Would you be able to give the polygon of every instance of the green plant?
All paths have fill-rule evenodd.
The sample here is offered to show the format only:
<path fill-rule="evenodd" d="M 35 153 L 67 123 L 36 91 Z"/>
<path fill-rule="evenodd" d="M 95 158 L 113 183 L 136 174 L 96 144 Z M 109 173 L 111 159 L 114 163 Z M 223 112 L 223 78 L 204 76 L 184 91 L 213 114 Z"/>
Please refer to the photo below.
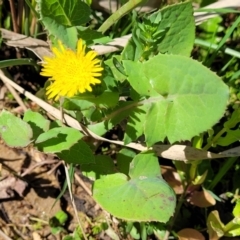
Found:
<path fill-rule="evenodd" d="M 102 67 L 101 84 L 94 85 L 91 91 L 78 94 L 71 98 L 61 93 L 60 102 L 52 103 L 76 119 L 78 124 L 75 128 L 64 126 L 64 114 L 60 122 L 47 120 L 41 114 L 28 110 L 21 119 L 8 112 L 3 110 L 0 115 L 0 133 L 6 144 L 12 147 L 25 147 L 32 143 L 38 150 L 48 153 L 53 153 L 69 164 L 73 164 L 80 168 L 85 175 L 94 180 L 93 189 L 93 197 L 101 207 L 114 216 L 127 221 L 125 232 L 131 234 L 133 238 L 147 239 L 147 235 L 153 233 L 160 238 L 167 238 L 174 226 L 183 203 L 189 191 L 207 183 L 211 189 L 219 182 L 219 176 L 225 175 L 224 168 L 214 182 L 208 183 L 211 176 L 202 160 L 193 161 L 193 155 L 185 155 L 188 165 L 174 161 L 175 167 L 180 175 L 184 190 L 178 201 L 173 190 L 162 177 L 158 156 L 162 156 L 157 149 L 159 142 L 173 144 L 184 141 L 192 141 L 192 146 L 196 148 L 206 150 L 215 145 L 229 145 L 240 138 L 233 138 L 239 130 L 230 130 L 239 123 L 238 110 L 234 111 L 228 119 L 224 119 L 223 128 L 219 129 L 219 125 L 215 130 L 214 126 L 224 115 L 229 101 L 229 88 L 215 73 L 199 62 L 190 57 L 194 45 L 195 35 L 195 27 L 191 2 L 185 2 L 165 7 L 156 12 L 144 16 L 135 25 L 132 31 L 132 37 L 120 54 L 109 54 L 102 58 Z M 83 39 L 89 48 L 94 43 L 100 43 L 110 40 L 103 35 L 116 21 L 143 1 L 129 1 L 103 23 L 98 31 L 86 25 L 92 19 L 89 2 L 72 0 L 67 1 L 41 0 L 39 4 L 39 13 L 41 22 L 47 30 L 53 45 L 57 48 L 56 40 L 60 40 L 64 46 L 74 52 L 79 38 Z M 94 155 L 95 146 L 83 140 L 85 135 L 98 140 L 103 140 L 122 145 L 122 149 L 116 153 L 116 164 L 108 155 Z M 115 127 L 124 129 L 123 142 L 106 139 L 101 137 Z M 209 66 L 228 37 L 225 37 L 217 47 L 216 51 L 208 61 Z M 130 149 L 135 145 L 137 140 L 140 153 Z M 66 84 L 70 84 L 71 72 L 66 78 Z M 213 128 L 217 134 L 208 131 Z M 56 7 L 60 2 L 62 7 Z M 231 161 L 231 167 L 235 161 Z M 234 26 L 238 24 L 239 18 Z M 227 135 L 222 137 L 223 133 Z"/>

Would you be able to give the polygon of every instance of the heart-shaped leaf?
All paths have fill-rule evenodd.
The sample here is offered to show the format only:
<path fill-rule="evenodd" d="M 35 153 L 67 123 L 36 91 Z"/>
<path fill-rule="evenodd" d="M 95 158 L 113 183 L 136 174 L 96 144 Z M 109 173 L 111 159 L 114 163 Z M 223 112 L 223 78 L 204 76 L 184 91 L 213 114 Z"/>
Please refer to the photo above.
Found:
<path fill-rule="evenodd" d="M 173 191 L 160 175 L 160 168 L 157 158 L 151 150 L 137 155 L 130 164 L 129 177 L 121 173 L 112 174 L 95 181 L 93 189 L 93 195 L 96 201 L 106 210 L 117 217 L 131 221 L 152 221 L 167 222 L 173 214 L 175 207 L 175 195 Z"/>

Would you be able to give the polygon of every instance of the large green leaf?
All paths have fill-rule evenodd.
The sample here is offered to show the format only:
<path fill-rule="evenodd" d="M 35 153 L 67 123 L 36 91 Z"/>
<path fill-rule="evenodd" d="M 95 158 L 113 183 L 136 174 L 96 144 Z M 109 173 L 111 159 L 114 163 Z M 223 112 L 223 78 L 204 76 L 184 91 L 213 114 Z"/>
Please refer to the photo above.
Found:
<path fill-rule="evenodd" d="M 120 173 L 112 174 L 95 181 L 93 189 L 93 195 L 96 201 L 106 210 L 116 217 L 132 221 L 152 221 L 167 222 L 173 214 L 175 207 L 175 195 L 173 191 L 163 179 L 160 174 L 160 169 L 157 158 L 152 151 L 142 153 L 136 156 L 131 163 L 129 173 L 130 179 L 124 174 Z"/>
<path fill-rule="evenodd" d="M 15 116 L 11 113 L 7 111 L 3 110 L 2 110 L 0 114 L 0 133 L 1 137 L 8 146 L 13 147 L 25 147 L 31 143 L 31 139 L 33 134 L 32 130 L 29 124 L 25 122 L 18 117 Z"/>
<path fill-rule="evenodd" d="M 183 56 L 173 55 L 158 55 L 153 58 L 143 63 L 128 61 L 123 61 L 124 66 L 128 76 L 128 80 L 135 91 L 147 98 L 138 104 L 146 104 L 150 107 L 147 113 L 144 125 L 144 131 L 146 138 L 147 145 L 150 146 L 159 141 L 163 141 L 167 137 L 171 143 L 176 141 L 187 140 L 212 127 L 221 117 L 224 113 L 227 104 L 229 92 L 227 87 L 216 74 L 211 71 L 198 62 Z"/>
<path fill-rule="evenodd" d="M 59 24 L 70 27 L 73 26 L 78 26 L 84 24 L 88 22 L 90 18 L 90 9 L 88 5 L 87 4 L 80 0 L 41 0 L 39 1 L 40 7 L 40 13 L 41 19 L 44 23 L 46 17 L 53 19 Z"/>
<path fill-rule="evenodd" d="M 90 9 L 88 5 L 82 1 L 78 0 L 40 0 L 38 4 L 39 4 L 39 10 L 41 21 L 45 27 L 48 31 L 50 35 L 52 35 L 63 42 L 66 46 L 70 48 L 75 49 L 78 37 L 77 27 L 88 22 L 90 14 Z"/>
<path fill-rule="evenodd" d="M 78 40 L 77 31 L 76 27 L 67 27 L 60 24 L 55 21 L 56 20 L 48 17 L 45 17 L 43 22 L 46 29 L 48 30 L 49 34 L 53 36 L 59 40 L 66 46 L 72 49 L 74 49 L 76 48 L 77 40 Z"/>

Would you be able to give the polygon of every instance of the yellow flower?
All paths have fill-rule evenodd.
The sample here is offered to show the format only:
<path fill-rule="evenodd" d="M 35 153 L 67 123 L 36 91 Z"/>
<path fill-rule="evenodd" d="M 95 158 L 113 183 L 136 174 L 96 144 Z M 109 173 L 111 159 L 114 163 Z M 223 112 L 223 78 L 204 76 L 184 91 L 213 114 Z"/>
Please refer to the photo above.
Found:
<path fill-rule="evenodd" d="M 72 50 L 64 47 L 62 43 L 59 40 L 59 48 L 53 47 L 51 52 L 55 53 L 53 57 L 44 57 L 43 68 L 40 74 L 47 77 L 51 80 L 51 84 L 46 88 L 46 93 L 49 99 L 53 98 L 57 101 L 61 96 L 72 97 L 78 93 L 83 93 L 87 91 L 92 91 L 91 85 L 99 84 L 101 81 L 97 78 L 101 76 L 103 68 L 100 65 L 100 60 L 96 58 L 97 54 L 96 52 L 91 50 L 86 53 L 86 47 L 83 43 L 82 39 L 79 39 L 77 45 L 77 51 L 75 52 Z"/>

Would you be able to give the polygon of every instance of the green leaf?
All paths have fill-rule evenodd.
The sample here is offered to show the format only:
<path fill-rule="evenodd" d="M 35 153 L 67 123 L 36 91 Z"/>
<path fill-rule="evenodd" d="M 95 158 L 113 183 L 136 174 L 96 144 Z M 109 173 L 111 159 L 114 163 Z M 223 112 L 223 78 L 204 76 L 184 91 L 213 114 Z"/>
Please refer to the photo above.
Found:
<path fill-rule="evenodd" d="M 120 150 L 120 151 L 117 155 L 117 165 L 118 171 L 125 174 L 126 175 L 128 175 L 129 171 L 130 163 L 132 160 L 136 155 L 136 154 L 133 150 L 126 148 L 124 148 Z"/>
<path fill-rule="evenodd" d="M 78 37 L 84 40 L 85 41 L 87 46 L 94 44 L 105 44 L 112 40 L 110 37 L 106 36 L 105 37 L 102 33 L 92 29 L 82 27 L 78 27 Z"/>
<path fill-rule="evenodd" d="M 140 106 L 142 107 L 139 107 L 130 113 L 128 117 L 128 122 L 125 130 L 124 139 L 124 144 L 126 144 L 130 143 L 134 141 L 143 134 L 143 124 L 141 123 L 145 122 L 146 112 L 146 107 L 144 106 Z"/>
<path fill-rule="evenodd" d="M 72 146 L 67 149 L 60 152 L 57 152 L 56 155 L 61 159 L 68 163 L 77 164 L 90 164 L 95 162 L 95 158 L 91 149 L 87 143 L 82 140 L 80 140 Z"/>
<path fill-rule="evenodd" d="M 96 201 L 106 210 L 116 217 L 132 221 L 152 221 L 167 222 L 173 214 L 175 207 L 175 195 L 173 191 L 162 178 L 160 174 L 160 168 L 157 158 L 152 151 L 142 153 L 136 156 L 131 163 L 129 174 L 130 179 L 124 174 L 120 173 L 112 174 L 95 181 L 93 188 L 93 195 Z"/>
<path fill-rule="evenodd" d="M 78 41 L 77 31 L 76 27 L 67 27 L 57 23 L 55 20 L 47 17 L 45 17 L 44 20 L 44 25 L 45 27 L 48 31 L 50 35 L 53 35 L 53 37 L 58 39 L 59 40 L 66 46 L 72 49 L 76 49 L 77 39 Z"/>
<path fill-rule="evenodd" d="M 123 61 L 124 66 L 128 76 L 128 80 L 133 88 L 141 95 L 143 95 L 147 98 L 138 103 L 150 106 L 146 118 L 144 126 L 144 131 L 146 138 L 147 145 L 150 146 L 159 141 L 163 141 L 167 137 L 171 143 L 183 140 L 189 140 L 193 137 L 210 128 L 218 121 L 224 113 L 227 104 L 229 92 L 228 88 L 221 80 L 218 76 L 198 62 L 183 56 L 173 55 L 162 55 L 160 54 L 143 63 L 128 61 Z"/>
<path fill-rule="evenodd" d="M 217 141 L 216 144 L 222 146 L 229 146 L 231 144 L 240 140 L 240 129 L 235 129 L 237 130 L 228 130 L 227 133 L 224 137 L 220 137 Z"/>
<path fill-rule="evenodd" d="M 236 203 L 235 208 L 234 206 L 233 213 L 234 217 L 240 217 L 240 201 L 239 199 Z"/>
<path fill-rule="evenodd" d="M 84 24 L 88 22 L 90 18 L 90 9 L 88 5 L 82 1 L 80 0 L 41 0 L 39 1 L 40 7 L 40 12 L 41 20 L 45 25 L 45 19 L 46 17 L 52 19 L 54 19 L 57 23 L 61 25 L 70 27 L 73 26 L 78 26 Z"/>
<path fill-rule="evenodd" d="M 110 108 L 115 106 L 118 102 L 119 96 L 117 92 L 105 92 L 98 96 L 94 96 L 93 94 L 89 93 L 84 93 L 80 95 L 73 98 L 67 99 L 65 99 L 63 106 L 65 108 L 69 110 L 84 110 L 88 109 L 92 107 L 97 108 L 95 107 L 104 108 Z"/>
<path fill-rule="evenodd" d="M 239 237 L 240 235 L 240 224 L 235 224 L 225 235 L 225 236 L 234 237 Z"/>
<path fill-rule="evenodd" d="M 159 30 L 163 29 L 167 29 L 167 31 L 158 47 L 159 51 L 162 53 L 174 54 L 179 55 L 190 56 L 193 47 L 195 36 L 195 23 L 194 19 L 193 14 L 192 2 L 188 1 L 168 6 L 160 10 L 162 15 L 162 19 L 159 24 L 158 28 Z"/>
<path fill-rule="evenodd" d="M 55 214 L 54 219 L 55 217 L 60 225 L 61 225 L 65 224 L 66 220 L 67 222 L 68 216 L 64 211 L 59 211 Z M 50 226 L 52 227 L 54 226 L 51 226 L 51 223 Z M 51 222 L 51 219 L 50 220 Z"/>
<path fill-rule="evenodd" d="M 90 13 L 90 9 L 88 5 L 82 1 L 78 0 L 67 0 L 69 1 L 61 0 L 40 0 L 38 4 L 39 4 L 39 10 L 41 21 L 50 34 L 63 42 L 63 44 L 70 48 L 75 49 L 78 38 L 78 34 L 76 26 L 78 26 L 87 23 L 89 20 Z"/>
<path fill-rule="evenodd" d="M 113 58 L 106 60 L 104 63 L 110 68 L 113 75 L 116 80 L 121 82 L 125 80 L 126 78 L 126 76 L 120 72 L 119 71 L 115 66 L 113 62 Z M 117 55 L 114 55 L 114 59 L 115 58 L 119 61 L 121 61 L 121 56 Z"/>
<path fill-rule="evenodd" d="M 24 113 L 24 117 L 23 120 L 28 123 L 31 127 L 33 132 L 33 138 L 36 139 L 39 135 L 48 130 L 50 125 L 50 121 L 46 119 L 40 114 L 36 112 L 30 111 L 32 110 L 28 110 Z"/>
<path fill-rule="evenodd" d="M 53 234 L 57 234 L 61 232 L 62 231 L 64 231 L 64 228 L 62 226 L 64 225 L 68 218 L 68 215 L 63 211 L 58 211 L 55 215 L 54 217 L 50 218 L 49 223 L 50 228 L 51 226 L 51 230 Z"/>
<path fill-rule="evenodd" d="M 194 22 L 192 3 L 190 2 L 186 2 L 168 6 L 154 13 L 147 17 L 143 17 L 142 23 L 136 23 L 132 31 L 132 37 L 124 49 L 122 53 L 122 58 L 126 60 L 141 60 L 150 58 L 154 54 L 159 53 L 174 54 L 179 55 L 190 56 L 193 47 L 195 36 L 195 20 Z"/>
<path fill-rule="evenodd" d="M 233 128 L 237 125 L 236 124 L 240 122 L 240 109 L 238 108 L 239 109 L 235 109 L 233 113 L 231 114 L 231 118 L 227 121 L 224 123 L 224 127 L 228 129 Z"/>
<path fill-rule="evenodd" d="M 218 239 L 224 235 L 224 229 L 225 227 L 223 223 L 221 222 L 218 211 L 215 210 L 210 213 L 207 219 L 207 226 L 209 234 L 209 239 Z"/>
<path fill-rule="evenodd" d="M 60 152 L 64 150 L 67 150 L 79 141 L 83 136 L 84 135 L 77 130 L 72 128 L 66 127 L 58 127 L 56 128 L 50 129 L 50 130 L 46 132 L 41 134 L 37 139 L 35 143 L 39 150 L 44 152 L 47 153 L 53 153 Z"/>
<path fill-rule="evenodd" d="M 3 110 L 2 110 L 0 114 L 0 133 L 1 137 L 8 146 L 13 147 L 24 147 L 28 146 L 31 142 L 31 137 L 32 139 L 33 134 L 32 130 L 29 124 L 25 122 L 18 117 L 15 116 L 11 113 L 7 111 Z"/>
<path fill-rule="evenodd" d="M 113 159 L 108 156 L 100 155 L 99 155 L 95 157 L 95 163 L 89 164 L 85 164 L 81 166 L 81 170 L 84 176 L 85 176 L 89 178 L 94 181 L 95 180 L 100 178 L 103 176 L 114 173 L 114 164 Z"/>

